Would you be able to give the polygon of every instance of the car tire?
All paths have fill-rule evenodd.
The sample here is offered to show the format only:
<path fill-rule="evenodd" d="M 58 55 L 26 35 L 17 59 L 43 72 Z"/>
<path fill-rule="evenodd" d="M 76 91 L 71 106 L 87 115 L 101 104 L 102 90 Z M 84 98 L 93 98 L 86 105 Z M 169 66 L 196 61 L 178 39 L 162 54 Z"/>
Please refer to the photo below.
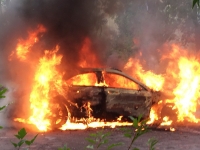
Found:
<path fill-rule="evenodd" d="M 162 108 L 161 112 L 161 116 L 162 120 L 165 116 L 168 116 L 170 120 L 173 120 L 171 121 L 176 122 L 177 120 L 177 116 L 176 111 L 178 111 L 173 109 L 173 105 L 169 105 L 171 104 L 167 105 L 167 104 Z"/>
<path fill-rule="evenodd" d="M 50 105 L 51 110 L 51 114 L 50 118 L 51 122 L 51 128 L 53 129 L 57 129 L 62 127 L 62 124 L 63 126 L 66 122 L 68 118 L 68 111 L 64 102 L 64 98 L 61 96 L 56 96 L 56 98 L 55 96 L 51 102 L 51 107 Z"/>

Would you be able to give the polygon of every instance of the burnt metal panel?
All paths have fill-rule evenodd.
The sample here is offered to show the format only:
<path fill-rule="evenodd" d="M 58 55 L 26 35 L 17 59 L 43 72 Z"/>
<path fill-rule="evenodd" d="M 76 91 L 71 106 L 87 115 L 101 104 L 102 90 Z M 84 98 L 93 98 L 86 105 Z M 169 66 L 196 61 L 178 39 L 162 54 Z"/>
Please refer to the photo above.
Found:
<path fill-rule="evenodd" d="M 71 86 L 68 91 L 68 100 L 69 98 L 72 102 L 77 104 L 78 108 L 73 108 L 75 109 L 71 110 L 73 114 L 73 116 L 78 117 L 85 117 L 87 111 L 84 107 L 86 103 L 87 104 L 89 101 L 92 111 L 92 116 L 99 118 L 105 110 L 105 95 L 103 87 L 91 86 Z"/>
<path fill-rule="evenodd" d="M 103 90 L 103 87 L 99 87 L 93 86 L 95 87 L 91 86 L 92 87 L 88 86 L 71 86 L 73 87 L 69 88 L 68 95 L 68 97 L 71 101 L 79 103 L 85 101 L 87 101 L 91 103 L 91 106 L 95 105 L 100 104 L 100 103 L 102 99 L 102 94 L 101 94 Z"/>
<path fill-rule="evenodd" d="M 104 72 L 116 74 L 124 77 L 128 79 L 129 79 L 142 87 L 140 90 L 129 89 L 117 88 L 112 88 L 104 86 L 69 86 L 67 92 L 67 99 L 77 104 L 77 105 L 80 109 L 84 104 L 86 102 L 90 102 L 93 111 L 102 112 L 112 112 L 117 113 L 120 115 L 127 116 L 131 115 L 132 116 L 136 116 L 136 117 L 142 114 L 144 118 L 148 117 L 150 112 L 151 107 L 153 103 L 157 103 L 160 99 L 159 93 L 158 92 L 156 93 L 152 91 L 145 85 L 136 79 L 118 70 L 113 69 L 95 68 L 80 68 L 73 74 L 75 75 L 93 72 L 96 73 L 98 83 L 103 83 L 104 81 L 102 74 L 102 72 Z"/>
<path fill-rule="evenodd" d="M 149 114 L 152 103 L 151 93 L 148 91 L 141 91 L 125 89 L 111 88 L 105 88 L 106 98 L 106 111 L 111 112 L 115 112 L 121 115 L 123 115 L 128 116 L 126 115 L 136 116 L 136 117 L 142 114 L 145 118 L 149 116 Z"/>

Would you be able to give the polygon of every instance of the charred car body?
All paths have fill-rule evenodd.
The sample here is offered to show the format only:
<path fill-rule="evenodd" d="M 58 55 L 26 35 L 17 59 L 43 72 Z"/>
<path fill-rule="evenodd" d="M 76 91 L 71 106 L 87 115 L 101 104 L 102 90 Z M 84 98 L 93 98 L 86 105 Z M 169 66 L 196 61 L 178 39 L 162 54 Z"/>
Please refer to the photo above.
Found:
<path fill-rule="evenodd" d="M 157 103 L 159 99 L 158 93 L 153 92 L 146 86 L 142 83 L 128 75 L 118 70 L 114 69 L 88 68 L 82 68 L 77 71 L 75 75 L 70 78 L 66 81 L 67 85 L 65 95 L 58 95 L 53 99 L 57 106 L 54 111 L 55 113 L 53 121 L 55 126 L 60 126 L 65 123 L 68 117 L 71 116 L 79 118 L 84 117 L 90 117 L 91 115 L 96 118 L 106 118 L 110 119 L 110 116 L 114 117 L 121 116 L 132 116 L 137 117 L 142 114 L 143 118 L 148 118 L 150 113 L 151 106 L 155 103 Z"/>

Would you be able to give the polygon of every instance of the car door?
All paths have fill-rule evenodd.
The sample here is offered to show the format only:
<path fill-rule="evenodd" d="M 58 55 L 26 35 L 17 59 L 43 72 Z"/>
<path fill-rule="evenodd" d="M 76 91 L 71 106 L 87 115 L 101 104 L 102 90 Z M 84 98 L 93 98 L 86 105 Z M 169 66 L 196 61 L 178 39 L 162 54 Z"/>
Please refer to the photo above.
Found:
<path fill-rule="evenodd" d="M 127 116 L 131 115 L 136 117 L 140 115 L 141 114 L 145 118 L 149 116 L 150 109 L 151 105 L 151 93 L 145 89 L 135 82 L 121 75 L 112 73 L 104 73 L 104 79 L 107 85 L 105 89 L 106 97 L 106 111 L 116 113 L 120 115 Z"/>
<path fill-rule="evenodd" d="M 87 111 L 90 109 L 92 109 L 91 111 L 94 116 L 98 116 L 103 110 L 105 106 L 105 98 L 104 87 L 97 84 L 101 81 L 99 81 L 98 76 L 100 76 L 98 72 L 89 72 L 87 73 L 79 74 L 71 78 L 67 81 L 67 83 L 69 86 L 67 94 L 67 97 L 70 101 L 71 102 L 77 105 L 78 110 L 76 111 L 72 110 L 74 115 L 77 116 L 79 116 L 83 114 L 88 113 Z"/>

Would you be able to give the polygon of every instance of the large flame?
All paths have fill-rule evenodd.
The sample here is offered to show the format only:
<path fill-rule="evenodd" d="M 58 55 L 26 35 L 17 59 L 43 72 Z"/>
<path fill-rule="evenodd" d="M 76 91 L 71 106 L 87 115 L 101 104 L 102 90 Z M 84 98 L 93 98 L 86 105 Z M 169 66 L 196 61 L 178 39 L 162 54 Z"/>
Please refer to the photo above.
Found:
<path fill-rule="evenodd" d="M 85 38 L 83 42 L 83 44 L 80 50 L 79 55 L 79 61 L 78 63 L 80 67 L 101 67 L 101 66 L 97 58 L 96 54 L 95 54 L 93 49 L 92 48 L 92 44 L 90 39 L 89 38 Z"/>
<path fill-rule="evenodd" d="M 125 70 L 130 69 L 128 70 L 132 70 L 131 73 L 132 76 L 135 77 L 139 78 L 142 82 L 146 84 L 146 85 L 154 90 L 158 91 L 162 89 L 164 82 L 164 77 L 162 75 L 158 75 L 154 73 L 151 71 L 145 71 L 142 66 L 139 60 L 140 59 L 136 59 L 130 58 L 126 64 L 124 68 Z"/>
<path fill-rule="evenodd" d="M 58 46 L 55 50 L 51 51 L 45 51 L 45 55 L 40 60 L 35 74 L 35 78 L 32 91 L 30 95 L 31 109 L 33 113 L 29 118 L 31 123 L 36 125 L 38 129 L 43 131 L 47 131 L 48 128 L 50 128 L 50 120 L 46 117 L 51 115 L 51 111 L 49 107 L 50 100 L 53 96 L 50 92 L 59 91 L 59 89 L 62 89 L 62 74 L 61 74 L 56 70 L 56 66 L 60 64 L 62 57 L 61 55 L 56 55 L 57 50 L 58 52 Z"/>
<path fill-rule="evenodd" d="M 175 62 L 173 63 L 178 65 L 169 65 L 167 72 L 168 75 L 169 73 L 169 76 L 173 76 L 174 79 L 176 79 L 176 86 L 173 90 L 173 93 L 175 97 L 172 101 L 174 102 L 175 106 L 174 108 L 178 110 L 177 111 L 178 122 L 186 121 L 191 122 L 195 122 L 196 124 L 200 120 L 195 117 L 195 113 L 197 108 L 198 102 L 200 95 L 199 90 L 200 92 L 200 65 L 199 60 L 195 55 L 195 53 L 190 53 L 190 55 L 188 50 L 186 50 L 182 49 L 176 45 L 173 45 L 173 49 L 169 58 Z"/>
<path fill-rule="evenodd" d="M 153 123 L 157 120 L 162 120 L 161 125 L 171 125 L 174 121 L 171 120 L 170 115 L 161 116 L 162 107 L 166 106 L 170 103 L 174 107 L 170 108 L 174 111 L 177 118 L 176 122 L 191 122 L 198 123 L 200 120 L 195 114 L 198 106 L 198 100 L 200 96 L 200 66 L 198 54 L 182 48 L 174 44 L 171 49 L 163 51 L 161 62 L 167 62 L 165 74 L 157 74 L 152 71 L 154 70 L 144 70 L 140 59 L 130 58 L 124 67 L 124 70 L 129 72 L 134 77 L 138 79 L 149 87 L 154 91 L 161 91 L 165 93 L 170 93 L 173 97 L 161 99 L 157 104 L 153 106 L 151 110 L 149 123 Z M 30 95 L 30 105 L 31 115 L 28 119 L 18 118 L 14 119 L 17 121 L 33 124 L 41 131 L 46 131 L 51 129 L 51 120 L 49 116 L 53 116 L 51 109 L 52 104 L 51 99 L 57 94 L 65 95 L 64 94 L 63 84 L 77 84 L 81 85 L 106 86 L 132 88 L 137 88 L 137 84 L 131 84 L 124 78 L 115 77 L 115 75 L 109 75 L 103 72 L 103 75 L 106 80 L 106 83 L 97 83 L 96 78 L 94 74 L 86 74 L 77 76 L 68 81 L 69 83 L 63 82 L 63 73 L 58 71 L 57 68 L 60 64 L 63 56 L 57 54 L 59 50 L 59 45 L 53 50 L 46 50 L 43 55 L 38 59 L 34 60 L 29 56 L 28 55 L 34 45 L 38 40 L 39 34 L 45 32 L 46 30 L 43 26 L 39 26 L 35 31 L 29 31 L 27 40 L 23 39 L 20 39 L 16 47 L 16 51 L 13 51 L 9 59 L 11 60 L 15 57 L 22 63 L 28 63 L 28 61 L 34 61 L 37 65 L 32 72 L 35 71 L 33 83 L 26 86 L 32 85 Z M 92 48 L 92 44 L 89 38 L 85 38 L 82 48 L 80 49 L 78 66 L 83 67 L 101 67 L 101 66 Z M 65 125 L 61 128 L 62 130 L 71 129 L 84 129 L 88 127 L 96 127 L 109 126 L 111 127 L 127 125 L 132 125 L 129 123 L 116 121 L 112 122 L 105 122 L 92 117 L 91 112 L 87 124 L 76 122 L 71 122 L 69 117 Z M 89 103 L 86 107 L 90 108 Z"/>
<path fill-rule="evenodd" d="M 68 80 L 67 83 L 70 85 L 81 85 L 90 86 L 94 86 L 96 82 L 96 75 L 93 73 L 88 73 L 84 74 L 81 74 L 74 77 Z"/>
<path fill-rule="evenodd" d="M 61 62 L 63 56 L 57 54 L 59 50 L 59 46 L 55 46 L 57 47 L 53 50 L 45 50 L 44 54 L 39 60 L 37 65 L 35 69 L 34 80 L 32 84 L 32 90 L 30 94 L 30 99 L 29 97 L 31 114 L 28 119 L 20 118 L 16 118 L 13 120 L 20 122 L 31 124 L 35 125 L 40 131 L 47 131 L 52 129 L 52 123 L 51 116 L 54 115 L 51 109 L 52 103 L 52 98 L 58 94 L 63 95 L 64 97 L 65 93 L 64 88 L 65 84 L 77 84 L 81 85 L 102 86 L 107 86 L 107 83 L 97 83 L 96 76 L 90 74 L 80 75 L 73 78 L 67 82 L 67 83 L 63 81 L 63 77 L 64 73 L 60 73 L 57 69 Z M 28 59 L 28 54 L 32 49 L 32 47 L 36 41 L 37 37 L 40 32 L 44 32 L 46 30 L 40 26 L 37 30 L 29 32 L 29 37 L 25 40 L 19 40 L 19 43 L 17 45 L 16 51 L 13 51 L 10 57 L 10 61 L 14 56 L 23 63 L 29 63 Z M 115 121 L 111 122 L 106 122 L 95 118 L 94 119 L 90 111 L 89 119 L 86 120 L 87 124 L 78 122 L 80 121 L 75 122 L 70 120 L 73 116 L 68 118 L 66 124 L 62 126 L 61 130 L 72 129 L 84 129 L 90 127 L 96 128 L 97 127 L 102 127 L 107 126 L 111 127 L 120 126 L 131 125 L 131 123 L 125 122 L 120 122 L 120 120 Z M 94 67 L 99 66 L 98 60 L 96 59 L 96 55 L 92 52 L 91 47 L 91 42 L 87 37 L 84 42 L 83 46 L 80 51 L 80 58 L 79 65 L 82 67 Z M 37 62 L 35 58 L 29 60 Z M 89 110 L 91 110 L 89 103 L 87 106 Z M 86 119 L 82 118 L 81 119 L 84 123 Z M 92 63 L 95 66 L 91 66 Z"/>
<path fill-rule="evenodd" d="M 15 54 L 18 60 L 19 59 L 21 61 L 25 61 L 27 58 L 27 54 L 31 51 L 31 47 L 38 41 L 38 35 L 41 33 L 46 32 L 46 30 L 44 26 L 40 25 L 39 24 L 36 30 L 29 30 L 28 33 L 28 37 L 29 38 L 25 39 L 20 38 L 18 41 L 17 48 L 16 46 L 16 51 L 12 51 L 11 55 L 10 56 L 9 60 L 13 60 L 11 59 L 13 58 Z"/>
<path fill-rule="evenodd" d="M 190 122 L 199 123 L 200 119 L 195 116 L 197 110 L 198 102 L 200 95 L 199 90 L 200 92 L 200 65 L 198 55 L 199 54 L 194 52 L 184 49 L 177 45 L 172 45 L 172 49 L 168 49 L 162 56 L 161 61 L 166 61 L 167 65 L 165 74 L 156 74 L 151 71 L 144 71 L 139 59 L 130 58 L 124 68 L 131 70 L 133 76 L 134 76 L 141 80 L 148 86 L 152 89 L 156 91 L 160 91 L 161 90 L 165 93 L 170 93 L 170 95 L 173 95 L 173 98 L 169 98 L 163 99 L 156 106 L 152 107 L 150 115 L 150 119 L 149 123 L 152 123 L 157 120 L 163 120 L 161 125 L 171 125 L 173 120 L 170 120 L 169 116 L 164 116 L 161 119 L 160 112 L 162 111 L 162 107 L 166 106 L 169 103 L 173 105 L 172 110 L 174 110 L 175 114 L 177 118 L 176 122 Z"/>

